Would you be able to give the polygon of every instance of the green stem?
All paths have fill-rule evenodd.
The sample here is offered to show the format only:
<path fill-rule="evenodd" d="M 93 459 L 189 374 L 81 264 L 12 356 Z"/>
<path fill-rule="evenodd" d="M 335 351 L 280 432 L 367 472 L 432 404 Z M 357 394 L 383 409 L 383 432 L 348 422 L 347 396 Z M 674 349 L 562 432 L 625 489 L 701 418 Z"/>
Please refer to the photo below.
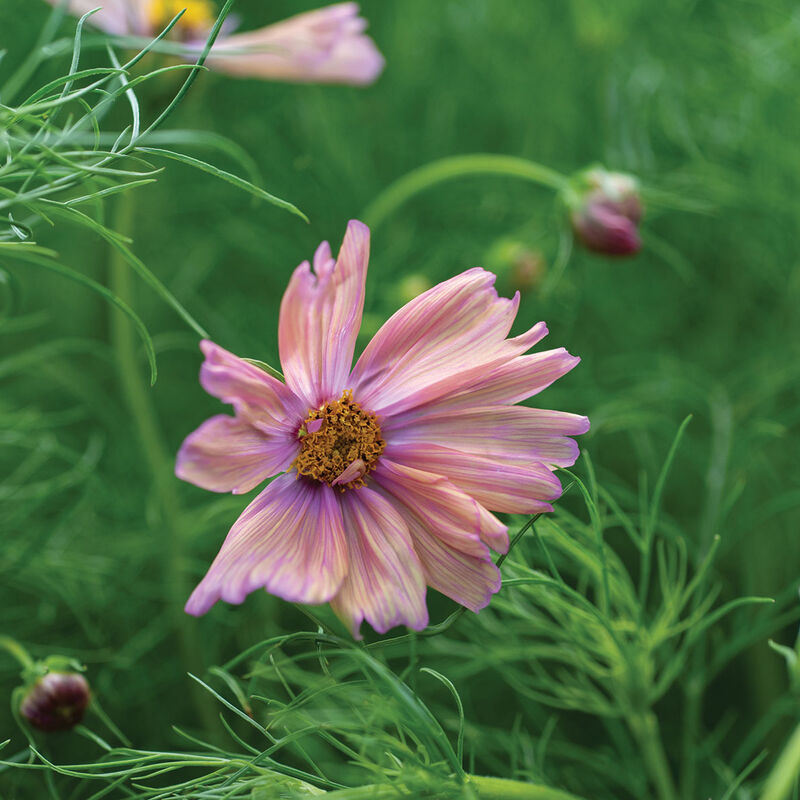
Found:
<path fill-rule="evenodd" d="M 480 800 L 581 800 L 575 796 L 560 790 L 541 785 L 492 777 L 474 776 L 470 775 L 467 780 L 477 791 Z"/>
<path fill-rule="evenodd" d="M 678 797 L 661 739 L 657 718 L 651 710 L 646 710 L 631 715 L 628 719 L 629 726 L 641 750 L 647 770 L 653 784 L 656 789 L 659 800 L 677 800 Z"/>
<path fill-rule="evenodd" d="M 137 354 L 137 340 L 129 318 L 113 308 L 110 328 L 118 375 L 124 399 L 135 425 L 137 437 L 151 475 L 158 505 L 163 515 L 164 525 L 165 568 L 164 583 L 169 593 L 168 601 L 173 612 L 173 622 L 185 671 L 197 671 L 202 659 L 194 629 L 186 626 L 182 610 L 189 588 L 182 567 L 182 510 L 176 493 L 172 457 L 164 445 L 155 412 Z M 117 249 L 111 248 L 109 265 L 110 291 L 130 305 L 134 299 L 130 267 Z M 120 196 L 116 209 L 113 230 L 128 235 L 133 231 L 134 206 L 132 193 L 125 193 Z M 216 718 L 202 694 L 196 692 L 198 707 L 208 729 L 216 728 Z"/>
<path fill-rule="evenodd" d="M 478 800 L 581 800 L 581 798 L 569 793 L 542 785 L 492 777 L 467 775 L 467 783 L 474 791 L 472 796 L 477 796 Z M 412 796 L 411 794 L 401 794 L 402 788 L 395 786 L 367 785 L 326 792 L 319 794 L 331 800 L 394 800 L 401 796 Z M 420 799 L 427 798 L 434 800 L 445 795 L 438 788 L 432 787 L 427 791 L 416 785 L 413 790 L 413 796 Z"/>
<path fill-rule="evenodd" d="M 373 231 L 390 215 L 413 196 L 433 186 L 455 178 L 473 175 L 492 175 L 518 178 L 560 191 L 566 190 L 568 179 L 559 173 L 535 162 L 518 157 L 494 154 L 470 154 L 444 158 L 415 169 L 390 185 L 363 211 L 362 218 Z"/>
<path fill-rule="evenodd" d="M 682 797 L 690 797 L 694 796 L 697 771 L 697 749 L 702 719 L 703 693 L 704 686 L 702 674 L 706 656 L 705 639 L 702 639 L 692 658 L 692 668 L 684 691 L 685 701 L 684 705 L 681 770 L 681 777 L 680 784 Z"/>
<path fill-rule="evenodd" d="M 24 648 L 15 640 L 7 636 L 0 636 L 0 648 L 4 649 L 17 660 L 24 670 L 28 670 L 34 666 L 34 661 Z"/>
<path fill-rule="evenodd" d="M 798 725 L 781 754 L 777 762 L 768 777 L 760 800 L 785 800 L 790 797 L 791 790 L 797 786 L 798 777 L 800 777 L 800 725 Z"/>

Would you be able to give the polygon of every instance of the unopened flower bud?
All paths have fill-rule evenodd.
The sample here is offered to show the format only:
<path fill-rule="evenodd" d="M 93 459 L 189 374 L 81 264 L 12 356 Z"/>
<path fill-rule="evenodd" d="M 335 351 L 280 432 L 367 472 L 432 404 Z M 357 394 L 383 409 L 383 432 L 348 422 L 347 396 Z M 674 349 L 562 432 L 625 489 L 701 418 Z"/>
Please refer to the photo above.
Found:
<path fill-rule="evenodd" d="M 48 732 L 55 731 L 70 730 L 82 720 L 90 699 L 90 691 L 88 683 L 80 673 L 51 671 L 34 682 L 25 695 L 20 707 L 20 713 L 35 727 Z"/>
<path fill-rule="evenodd" d="M 638 227 L 643 211 L 637 180 L 632 176 L 622 173 L 609 172 L 600 168 L 593 168 L 580 174 L 567 198 L 571 223 L 577 239 L 589 250 L 610 255 L 631 255 L 639 251 L 641 243 Z"/>

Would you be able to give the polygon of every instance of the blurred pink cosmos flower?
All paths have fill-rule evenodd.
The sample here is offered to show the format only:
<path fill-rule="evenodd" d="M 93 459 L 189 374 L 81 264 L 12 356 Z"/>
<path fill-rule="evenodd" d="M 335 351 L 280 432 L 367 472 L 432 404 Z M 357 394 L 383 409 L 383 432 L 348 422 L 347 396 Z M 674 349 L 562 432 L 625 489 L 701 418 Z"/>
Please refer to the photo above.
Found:
<path fill-rule="evenodd" d="M 186 611 L 203 615 L 218 599 L 240 604 L 249 593 L 260 587 L 289 601 L 311 604 L 329 602 L 357 639 L 363 619 L 381 633 L 400 623 L 419 630 L 427 626 L 426 584 L 477 612 L 500 587 L 500 574 L 489 551 L 507 552 L 507 527 L 490 511 L 529 514 L 552 510 L 550 503 L 562 493 L 552 469 L 573 464 L 579 451 L 571 436 L 589 430 L 587 417 L 513 405 L 539 392 L 579 363 L 562 348 L 525 355 L 548 332 L 543 322 L 515 338 L 507 338 L 520 300 L 499 297 L 493 287 L 495 275 L 475 267 L 426 291 L 401 308 L 380 329 L 351 369 L 363 308 L 370 230 L 357 220 L 350 222 L 336 262 L 326 241 L 317 248 L 312 267 L 305 261 L 295 270 L 280 306 L 279 349 L 286 384 L 208 340 L 200 344 L 205 356 L 199 379 L 207 392 L 234 406 L 235 416 L 212 416 L 185 440 L 177 457 L 177 476 L 211 491 L 241 493 L 279 472 L 236 521 L 209 570 L 188 601 Z"/>
<path fill-rule="evenodd" d="M 358 3 L 344 2 L 307 12 L 251 32 L 236 34 L 223 30 L 214 45 L 206 64 L 213 68 L 233 75 L 294 82 L 338 83 L 360 85 L 372 83 L 383 69 L 384 60 L 371 38 L 363 33 L 368 23 L 360 17 Z M 176 14 L 185 9 L 185 13 L 173 30 L 188 47 L 201 48 L 216 18 L 213 0 L 68 0 L 68 11 L 79 16 L 101 5 L 102 9 L 90 18 L 91 23 L 111 34 L 150 37 L 157 35 Z M 63 0 L 46 0 L 52 5 L 58 5 Z"/>

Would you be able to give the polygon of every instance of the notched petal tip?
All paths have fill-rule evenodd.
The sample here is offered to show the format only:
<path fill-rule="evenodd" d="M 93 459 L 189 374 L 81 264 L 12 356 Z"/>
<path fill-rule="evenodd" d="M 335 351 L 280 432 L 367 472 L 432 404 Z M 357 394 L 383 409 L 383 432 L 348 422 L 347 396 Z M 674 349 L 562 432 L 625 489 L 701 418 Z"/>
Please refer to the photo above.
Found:
<path fill-rule="evenodd" d="M 329 247 L 324 244 L 318 248 L 314 260 L 316 274 L 312 274 L 309 262 L 303 262 L 294 272 L 282 300 L 279 323 L 279 353 L 287 385 L 307 402 L 309 407 L 316 407 L 342 392 L 346 385 L 362 315 L 369 254 L 369 229 L 362 223 L 350 221 L 335 263 L 329 256 Z"/>

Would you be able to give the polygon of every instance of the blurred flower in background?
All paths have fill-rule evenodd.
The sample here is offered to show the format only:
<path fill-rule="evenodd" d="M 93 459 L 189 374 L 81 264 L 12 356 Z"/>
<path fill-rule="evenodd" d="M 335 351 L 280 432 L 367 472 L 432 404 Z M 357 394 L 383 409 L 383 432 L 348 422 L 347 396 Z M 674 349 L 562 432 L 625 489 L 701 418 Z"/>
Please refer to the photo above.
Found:
<path fill-rule="evenodd" d="M 504 286 L 513 291 L 523 292 L 539 288 L 547 274 L 547 263 L 541 250 L 520 239 L 504 237 L 494 242 L 489 249 L 485 257 L 485 263 L 495 271 Z"/>
<path fill-rule="evenodd" d="M 199 378 L 207 392 L 234 406 L 236 416 L 213 416 L 186 439 L 178 454 L 176 472 L 181 478 L 211 491 L 243 493 L 281 472 L 247 507 L 228 535 L 215 561 L 187 603 L 188 613 L 202 615 L 219 599 L 238 604 L 260 587 L 289 601 L 312 604 L 328 602 L 357 638 L 363 619 L 381 633 L 400 623 L 419 630 L 428 624 L 426 584 L 476 612 L 486 606 L 502 582 L 489 550 L 508 551 L 507 527 L 490 511 L 531 514 L 549 511 L 563 489 L 552 470 L 573 465 L 580 451 L 572 436 L 589 430 L 585 416 L 514 405 L 545 389 L 579 362 L 563 348 L 524 355 L 548 333 L 543 322 L 516 337 L 508 338 L 520 301 L 497 296 L 494 274 L 478 268 L 459 274 L 412 299 L 382 326 L 351 369 L 363 308 L 369 248 L 369 228 L 351 220 L 336 262 L 326 241 L 316 250 L 313 267 L 306 261 L 295 270 L 281 304 L 278 340 L 285 383 L 209 341 L 201 343 L 206 358 Z"/>
<path fill-rule="evenodd" d="M 383 70 L 384 60 L 371 38 L 364 34 L 368 22 L 360 17 L 357 3 L 345 2 L 300 14 L 283 21 L 246 33 L 232 33 L 235 24 L 224 25 L 206 63 L 212 68 L 232 75 L 282 81 L 365 85 L 373 82 Z M 217 17 L 217 9 L 211 0 L 100 0 L 103 8 L 90 18 L 91 23 L 110 34 L 132 36 L 155 37 L 179 12 L 186 10 L 171 33 L 190 48 L 201 49 Z M 95 0 L 68 0 L 67 9 L 78 17 L 98 7 Z M 63 0 L 46 0 L 52 5 L 60 5 Z"/>
<path fill-rule="evenodd" d="M 570 219 L 577 240 L 589 250 L 608 255 L 624 256 L 636 254 L 642 246 L 638 228 L 643 212 L 638 182 L 633 176 L 624 173 L 610 172 L 598 167 L 594 167 L 578 174 L 565 198 L 569 209 Z"/>

